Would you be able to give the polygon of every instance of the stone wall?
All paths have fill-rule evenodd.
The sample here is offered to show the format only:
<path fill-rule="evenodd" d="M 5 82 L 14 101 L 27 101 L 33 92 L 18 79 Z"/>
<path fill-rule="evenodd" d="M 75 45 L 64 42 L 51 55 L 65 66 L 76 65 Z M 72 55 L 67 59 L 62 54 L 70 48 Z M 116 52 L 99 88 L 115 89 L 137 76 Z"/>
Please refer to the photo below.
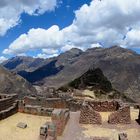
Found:
<path fill-rule="evenodd" d="M 15 104 L 14 104 L 10 107 L 5 110 L 4 110 L 0 112 L 0 120 L 4 119 L 18 112 L 18 106 L 16 102 Z"/>
<path fill-rule="evenodd" d="M 57 132 L 57 136 L 61 136 L 69 119 L 70 117 L 70 113 L 68 109 L 55 109 L 52 113 L 52 118 L 51 116 L 52 121 L 56 126 Z"/>
<path fill-rule="evenodd" d="M 23 101 L 24 106 L 25 105 L 38 106 L 46 108 L 54 108 L 59 109 L 64 108 L 68 108 L 72 111 L 76 111 L 80 110 L 81 106 L 83 102 L 83 100 L 70 99 L 56 98 L 52 98 L 36 97 L 25 97 Z"/>
<path fill-rule="evenodd" d="M 130 108 L 131 107 L 127 106 L 123 105 L 125 106 L 121 106 L 118 111 L 116 111 L 111 114 L 110 115 L 108 118 L 108 122 L 111 124 L 130 124 L 131 123 Z"/>
<path fill-rule="evenodd" d="M 140 110 L 139 108 L 139 113 L 137 121 L 140 125 Z"/>
<path fill-rule="evenodd" d="M 44 116 L 51 116 L 52 113 L 54 109 L 52 108 L 47 108 L 39 106 L 26 105 L 22 103 L 24 102 L 20 101 L 19 103 L 18 110 L 19 112 L 24 113 L 35 115 Z"/>
<path fill-rule="evenodd" d="M 84 124 L 101 124 L 102 123 L 102 119 L 100 113 L 96 112 L 98 111 L 92 110 L 94 109 L 88 106 L 83 106 L 81 110 L 80 116 L 79 123 Z"/>
<path fill-rule="evenodd" d="M 120 133 L 119 136 L 119 140 L 128 140 L 127 135 L 126 133 Z"/>
<path fill-rule="evenodd" d="M 86 101 L 86 105 L 87 104 L 92 107 L 93 110 L 100 112 L 112 112 L 118 110 L 118 109 L 120 106 L 118 101 L 113 100 L 111 101 Z"/>
<path fill-rule="evenodd" d="M 36 97 L 25 97 L 24 100 L 25 105 L 39 106 L 47 108 L 66 108 L 67 107 L 66 102 L 67 101 L 60 99 L 62 98 L 50 98 Z"/>
<path fill-rule="evenodd" d="M 18 105 L 17 100 L 18 96 L 15 94 L 9 95 L 1 94 L 0 97 L 0 120 L 4 119 L 16 113 L 17 113 L 18 109 Z"/>
<path fill-rule="evenodd" d="M 0 96 L 1 97 L 0 102 L 0 111 L 5 110 L 10 107 L 12 106 L 15 101 L 16 99 L 17 101 L 17 95 L 13 94 L 15 95 L 4 95 L 6 94 Z"/>

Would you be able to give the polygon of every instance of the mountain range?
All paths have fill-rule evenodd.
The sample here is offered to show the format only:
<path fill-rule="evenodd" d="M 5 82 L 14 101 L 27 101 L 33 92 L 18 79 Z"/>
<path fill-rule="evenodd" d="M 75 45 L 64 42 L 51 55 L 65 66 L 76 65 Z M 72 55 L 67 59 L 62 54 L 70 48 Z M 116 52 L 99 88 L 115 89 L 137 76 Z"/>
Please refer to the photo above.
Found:
<path fill-rule="evenodd" d="M 59 56 L 47 59 L 43 59 L 27 57 L 26 56 L 22 57 L 15 57 L 8 60 L 1 64 L 4 66 L 4 67 L 12 71 L 17 73 L 26 79 L 33 84 L 42 86 L 43 87 L 54 87 L 58 88 L 66 84 L 80 76 L 88 70 L 93 67 L 96 68 L 100 68 L 103 72 L 104 75 L 111 81 L 113 88 L 123 93 L 132 99 L 136 101 L 140 102 L 140 55 L 133 51 L 128 49 L 123 48 L 116 46 L 114 46 L 110 48 L 102 48 L 100 47 L 96 48 L 92 48 L 85 51 L 79 50 L 81 49 L 74 48 L 59 55 Z"/>

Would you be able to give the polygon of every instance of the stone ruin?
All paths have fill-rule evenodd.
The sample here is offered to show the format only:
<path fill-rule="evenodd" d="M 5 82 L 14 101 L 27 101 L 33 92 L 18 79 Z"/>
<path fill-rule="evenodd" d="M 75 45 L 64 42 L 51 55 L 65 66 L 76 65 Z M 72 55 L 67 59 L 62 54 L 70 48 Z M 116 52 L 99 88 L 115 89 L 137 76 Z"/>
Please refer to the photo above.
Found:
<path fill-rule="evenodd" d="M 8 95 L 4 94 L 1 94 L 0 97 L 0 120 L 4 119 L 18 112 L 18 104 L 17 100 L 18 96 L 15 94 Z"/>
<path fill-rule="evenodd" d="M 52 113 L 52 117 L 51 118 L 53 123 L 56 125 L 57 133 L 58 136 L 61 136 L 69 119 L 70 117 L 70 113 L 68 109 L 55 109 Z"/>
<path fill-rule="evenodd" d="M 86 124 L 102 124 L 102 119 L 100 113 L 99 113 L 91 108 L 92 107 L 86 106 L 85 106 L 81 109 L 80 120 L 79 118 L 79 123 Z"/>
<path fill-rule="evenodd" d="M 130 107 L 128 105 L 121 103 L 123 102 L 113 100 L 111 101 L 94 101 L 89 100 L 85 101 L 81 109 L 80 118 L 79 123 L 84 124 L 102 124 L 102 118 L 99 112 L 113 112 L 109 115 L 108 119 L 108 123 L 113 124 L 130 124 L 131 122 L 130 111 Z"/>
<path fill-rule="evenodd" d="M 128 140 L 127 135 L 126 133 L 120 133 L 119 136 L 119 140 Z"/>
<path fill-rule="evenodd" d="M 140 110 L 139 108 L 139 113 L 137 121 L 140 125 Z"/>
<path fill-rule="evenodd" d="M 69 119 L 70 118 L 70 114 L 69 109 L 54 109 L 54 112 L 53 110 L 51 118 L 52 122 L 49 122 L 45 123 L 42 127 L 41 125 L 40 132 L 40 139 L 44 140 L 45 137 L 45 140 L 56 140 L 57 138 L 57 136 L 61 136 Z M 44 131 L 43 133 L 41 129 L 43 129 L 46 128 L 46 132 Z"/>
<path fill-rule="evenodd" d="M 122 106 L 116 111 L 111 114 L 108 118 L 108 122 L 111 124 L 130 124 L 131 123 L 130 108 L 129 106 L 124 106 L 126 105 Z"/>
<path fill-rule="evenodd" d="M 72 111 L 75 111 L 80 110 L 81 104 L 82 106 L 82 101 L 78 101 L 73 99 L 68 99 L 56 98 L 52 98 L 36 97 L 30 97 L 26 96 L 23 100 L 19 101 L 19 104 L 18 111 L 22 113 L 26 113 L 36 115 L 47 116 L 51 116 L 52 112 L 53 112 L 54 108 L 57 109 L 61 109 L 61 108 L 65 109 L 68 108 Z"/>

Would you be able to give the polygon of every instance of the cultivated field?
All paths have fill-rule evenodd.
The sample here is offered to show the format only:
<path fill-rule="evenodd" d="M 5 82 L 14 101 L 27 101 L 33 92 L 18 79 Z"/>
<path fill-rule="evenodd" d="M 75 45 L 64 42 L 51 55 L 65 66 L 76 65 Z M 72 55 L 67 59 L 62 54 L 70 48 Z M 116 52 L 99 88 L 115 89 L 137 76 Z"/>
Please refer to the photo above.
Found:
<path fill-rule="evenodd" d="M 46 122 L 46 121 L 50 121 L 50 118 L 48 117 L 46 117 L 31 115 L 19 113 L 16 114 L 4 120 L 0 121 L 0 140 L 38 140 L 39 136 L 39 132 L 40 126 Z M 27 128 L 23 129 L 19 128 L 16 126 L 19 122 L 23 122 L 27 124 L 28 126 Z"/>

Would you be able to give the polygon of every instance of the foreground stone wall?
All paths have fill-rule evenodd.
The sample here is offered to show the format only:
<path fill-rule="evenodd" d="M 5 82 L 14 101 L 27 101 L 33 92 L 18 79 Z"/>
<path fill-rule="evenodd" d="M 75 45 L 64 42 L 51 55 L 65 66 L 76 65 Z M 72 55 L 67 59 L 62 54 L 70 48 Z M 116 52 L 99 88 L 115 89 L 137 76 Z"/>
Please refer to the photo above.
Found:
<path fill-rule="evenodd" d="M 56 126 L 57 132 L 57 136 L 61 136 L 69 119 L 70 117 L 70 113 L 68 109 L 55 109 L 52 113 L 52 118 L 51 116 L 52 121 Z"/>
<path fill-rule="evenodd" d="M 83 108 L 81 110 L 80 116 L 79 123 L 84 124 L 101 124 L 102 123 L 102 119 L 100 113 L 99 113 L 91 108 L 87 106 L 83 106 Z"/>
<path fill-rule="evenodd" d="M 139 108 L 139 113 L 137 121 L 140 125 L 140 110 Z"/>
<path fill-rule="evenodd" d="M 127 135 L 126 133 L 120 133 L 119 136 L 119 140 L 128 140 Z"/>
<path fill-rule="evenodd" d="M 114 112 L 111 114 L 110 115 L 108 118 L 108 122 L 111 124 L 130 124 L 131 123 L 130 108 L 129 106 L 122 106 L 119 110 Z"/>
<path fill-rule="evenodd" d="M 93 110 L 100 112 L 112 112 L 118 110 L 118 109 L 120 106 L 118 102 L 118 101 L 113 100 L 111 101 L 86 101 L 88 105 L 92 107 Z"/>

